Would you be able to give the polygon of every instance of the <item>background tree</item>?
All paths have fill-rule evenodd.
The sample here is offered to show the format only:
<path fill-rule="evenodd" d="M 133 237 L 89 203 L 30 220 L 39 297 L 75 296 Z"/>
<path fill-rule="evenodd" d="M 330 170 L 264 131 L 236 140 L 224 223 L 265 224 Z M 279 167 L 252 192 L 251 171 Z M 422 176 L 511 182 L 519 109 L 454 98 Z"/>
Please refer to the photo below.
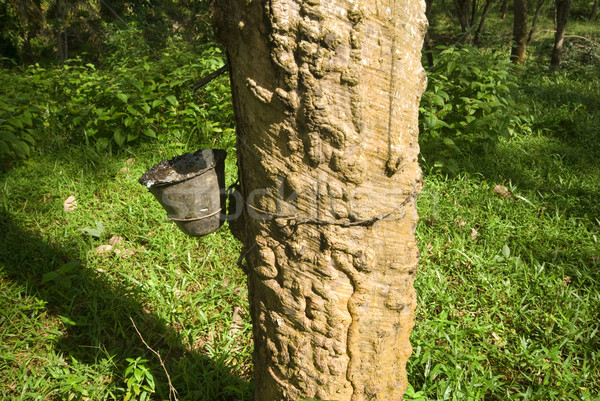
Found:
<path fill-rule="evenodd" d="M 267 401 L 312 398 L 347 400 L 400 400 L 407 386 L 405 364 L 411 352 L 409 339 L 416 303 L 413 283 L 418 257 L 414 235 L 417 219 L 415 200 L 422 184 L 418 161 L 418 106 L 426 80 L 421 64 L 421 48 L 426 28 L 424 2 L 413 0 L 373 0 L 328 2 L 275 0 L 269 2 L 220 0 L 213 3 L 216 32 L 229 51 L 232 93 L 236 117 L 241 193 L 248 203 L 245 213 L 244 247 L 255 348 L 254 355 L 255 401 Z"/>
<path fill-rule="evenodd" d="M 131 33 L 136 38 L 140 46 L 149 47 L 156 51 L 165 47 L 173 35 L 179 35 L 191 44 L 199 39 L 210 40 L 213 34 L 208 19 L 208 0 L 202 0 L 156 1 L 158 0 L 125 2 L 116 0 L 103 0 L 99 2 L 84 0 L 0 0 L 0 56 L 22 64 L 38 63 L 45 64 L 80 57 L 87 62 L 101 63 L 105 54 L 114 54 L 109 47 L 123 45 L 124 37 Z M 140 52 L 138 48 L 120 49 L 131 55 L 131 51 Z"/>
<path fill-rule="evenodd" d="M 529 32 L 527 41 L 527 45 L 530 45 L 532 41 L 536 28 L 543 4 L 544 4 L 545 0 L 538 0 L 535 13 L 533 17 L 532 23 Z"/>
<path fill-rule="evenodd" d="M 514 0 L 514 13 L 513 36 L 513 43 L 511 51 L 511 59 L 513 63 L 520 64 L 525 62 L 527 44 L 528 26 L 527 22 L 528 16 L 527 0 Z"/>
<path fill-rule="evenodd" d="M 493 5 L 495 4 L 496 0 L 486 0 L 485 4 L 484 5 L 482 13 L 475 33 L 474 42 L 476 45 L 479 44 L 480 37 L 483 32 L 484 27 L 487 16 Z"/>
<path fill-rule="evenodd" d="M 501 6 L 501 18 L 503 21 L 506 17 L 507 12 L 508 8 L 508 0 L 503 0 Z"/>
<path fill-rule="evenodd" d="M 425 32 L 424 41 L 424 48 L 428 66 L 432 68 L 434 64 L 433 49 L 431 37 L 429 33 L 429 29 Z M 432 16 L 431 11 L 432 13 L 433 0 L 426 0 L 426 9 L 425 13 L 426 17 L 431 27 Z"/>
<path fill-rule="evenodd" d="M 2 22 L 2 35 L 4 42 L 0 47 L 0 55 L 15 56 L 22 62 L 31 62 L 31 41 L 43 30 L 47 27 L 45 16 L 39 0 L 11 0 L 9 1 L 4 1 L 0 3 L 0 22 Z M 18 48 L 24 49 L 19 55 Z"/>
<path fill-rule="evenodd" d="M 472 0 L 453 0 L 455 7 L 460 26 L 461 26 L 461 31 L 467 36 L 471 28 L 471 22 L 469 16 L 471 10 L 472 4 Z"/>
<path fill-rule="evenodd" d="M 572 0 L 556 0 L 555 3 L 556 27 L 554 43 L 553 49 L 551 54 L 550 69 L 554 71 L 559 68 L 560 64 L 568 18 Z"/>
<path fill-rule="evenodd" d="M 470 43 L 472 39 L 475 44 L 478 44 L 485 25 L 485 22 L 489 12 L 497 0 L 485 0 L 485 2 L 481 3 L 477 0 L 454 0 L 455 9 L 463 35 L 459 40 L 466 43 Z M 428 19 L 430 13 L 428 11 Z"/>

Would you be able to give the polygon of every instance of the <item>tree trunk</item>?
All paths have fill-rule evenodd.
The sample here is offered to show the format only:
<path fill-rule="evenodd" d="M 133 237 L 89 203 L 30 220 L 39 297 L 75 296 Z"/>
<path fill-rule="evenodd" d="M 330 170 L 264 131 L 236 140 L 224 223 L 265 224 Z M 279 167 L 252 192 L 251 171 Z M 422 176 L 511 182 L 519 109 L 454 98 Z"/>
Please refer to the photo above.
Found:
<path fill-rule="evenodd" d="M 501 18 L 503 21 L 506 17 L 508 6 L 508 0 L 503 0 L 501 7 Z"/>
<path fill-rule="evenodd" d="M 340 0 L 333 2 L 286 0 L 216 0 L 213 4 L 213 19 L 217 36 L 227 47 L 238 138 L 238 153 L 241 193 L 245 201 L 244 249 L 255 349 L 254 353 L 255 401 L 293 401 L 316 398 L 342 401 L 401 400 L 407 385 L 405 364 L 411 352 L 409 335 L 413 326 L 416 301 L 413 283 L 419 255 L 414 235 L 417 219 L 415 199 L 423 184 L 418 163 L 418 105 L 427 80 L 420 62 L 426 23 L 422 0 Z"/>
<path fill-rule="evenodd" d="M 527 27 L 527 0 L 514 0 L 514 15 L 513 38 L 513 43 L 511 53 L 511 61 L 516 64 L 521 64 L 525 62 L 527 42 L 527 36 L 528 32 Z"/>
<path fill-rule="evenodd" d="M 565 34 L 571 4 L 573 0 L 556 0 L 556 28 L 554 45 L 551 56 L 550 68 L 553 72 L 558 69 L 560 65 Z"/>
<path fill-rule="evenodd" d="M 428 28 L 424 37 L 424 48 L 428 66 L 433 69 L 434 64 L 433 51 L 433 47 L 431 37 L 429 33 L 429 30 Z M 426 18 L 429 24 L 429 28 L 432 26 L 432 19 L 431 13 L 433 2 L 433 0 L 426 0 L 426 10 L 425 12 Z"/>
<path fill-rule="evenodd" d="M 480 37 L 483 32 L 484 25 L 488 14 L 494 4 L 496 0 L 486 0 L 478 26 L 475 34 L 474 41 L 475 45 L 479 45 Z"/>
<path fill-rule="evenodd" d="M 461 31 L 466 35 L 463 35 L 463 39 L 468 36 L 470 28 L 469 19 L 469 12 L 471 8 L 471 0 L 453 0 L 457 14 L 458 19 L 461 26 Z"/>
<path fill-rule="evenodd" d="M 479 3 L 478 0 L 472 0 L 471 3 L 471 16 L 469 22 L 469 26 L 472 27 L 474 26 L 477 13 L 479 7 Z"/>
<path fill-rule="evenodd" d="M 543 5 L 545 0 L 538 0 L 535 13 L 533 19 L 531 27 L 528 36 L 527 43 L 528 45 L 532 42 L 533 35 L 535 32 L 537 22 Z"/>
<path fill-rule="evenodd" d="M 590 17 L 590 21 L 596 20 L 595 19 L 597 14 L 598 6 L 598 0 L 594 0 L 594 1 L 591 14 Z"/>

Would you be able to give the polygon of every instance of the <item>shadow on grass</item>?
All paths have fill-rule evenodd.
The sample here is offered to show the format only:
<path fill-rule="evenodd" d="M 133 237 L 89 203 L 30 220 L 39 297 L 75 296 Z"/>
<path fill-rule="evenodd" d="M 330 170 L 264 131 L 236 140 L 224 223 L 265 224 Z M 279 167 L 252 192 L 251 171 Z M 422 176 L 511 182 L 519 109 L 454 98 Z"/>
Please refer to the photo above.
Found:
<path fill-rule="evenodd" d="M 168 326 L 166 322 L 144 308 L 140 301 L 140 289 L 124 287 L 106 279 L 99 273 L 77 263 L 77 249 L 69 249 L 69 245 L 49 244 L 37 235 L 26 231 L 15 222 L 10 214 L 0 210 L 0 265 L 9 279 L 17 281 L 27 288 L 28 294 L 44 300 L 48 311 L 69 320 L 68 328 L 56 346 L 58 351 L 81 362 L 92 364 L 107 358 L 114 358 L 113 379 L 117 382 L 122 382 L 122 375 L 128 364 L 124 359 L 140 357 L 150 360 L 150 368 L 157 384 L 157 392 L 161 399 L 169 399 L 168 380 L 158 358 L 144 343 L 159 353 L 181 400 L 207 400 L 236 401 L 249 398 L 250 384 L 233 375 L 224 363 L 186 348 L 175 330 Z M 72 265 L 72 271 L 63 267 Z"/>

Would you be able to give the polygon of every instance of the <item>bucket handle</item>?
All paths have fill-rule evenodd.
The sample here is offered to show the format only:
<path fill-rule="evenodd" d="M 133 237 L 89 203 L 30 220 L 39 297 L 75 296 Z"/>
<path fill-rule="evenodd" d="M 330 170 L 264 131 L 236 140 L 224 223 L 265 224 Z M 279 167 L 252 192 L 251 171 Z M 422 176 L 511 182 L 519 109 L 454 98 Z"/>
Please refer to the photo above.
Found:
<path fill-rule="evenodd" d="M 193 218 L 184 219 L 182 218 L 176 218 L 168 216 L 169 219 L 173 221 L 176 221 L 187 222 L 200 220 L 211 217 L 221 212 L 222 209 L 220 207 L 219 209 L 212 213 L 204 216 Z"/>

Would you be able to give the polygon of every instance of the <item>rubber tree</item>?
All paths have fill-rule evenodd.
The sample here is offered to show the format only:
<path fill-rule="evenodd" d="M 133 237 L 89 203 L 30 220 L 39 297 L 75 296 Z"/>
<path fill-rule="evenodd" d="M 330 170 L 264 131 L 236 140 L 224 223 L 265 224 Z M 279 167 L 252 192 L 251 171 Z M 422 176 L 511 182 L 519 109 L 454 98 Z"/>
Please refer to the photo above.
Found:
<path fill-rule="evenodd" d="M 527 0 L 514 0 L 514 11 L 513 34 L 513 43 L 511 51 L 511 61 L 516 64 L 524 64 L 526 57 L 526 53 L 528 34 L 528 7 Z"/>
<path fill-rule="evenodd" d="M 533 36 L 536 30 L 537 24 L 537 22 L 541 13 L 542 7 L 545 1 L 546 0 L 538 0 L 532 22 L 531 27 L 529 31 L 527 42 L 527 45 L 530 45 L 533 39 Z"/>
<path fill-rule="evenodd" d="M 250 311 L 253 325 L 255 401 L 314 399 L 335 400 L 401 400 L 407 385 L 405 364 L 411 353 L 409 336 L 413 326 L 416 298 L 413 283 L 418 260 L 418 251 L 414 233 L 417 222 L 415 199 L 423 184 L 418 162 L 418 105 L 427 81 L 421 63 L 421 49 L 426 29 L 425 4 L 422 0 L 215 0 L 211 13 L 216 34 L 227 50 L 236 123 L 240 186 L 244 221 L 236 235 L 244 240 L 243 265 L 248 277 Z"/>
<path fill-rule="evenodd" d="M 555 3 L 556 25 L 554 44 L 551 55 L 550 68 L 553 72 L 559 69 L 562 53 L 566 29 L 572 0 L 556 0 Z"/>

